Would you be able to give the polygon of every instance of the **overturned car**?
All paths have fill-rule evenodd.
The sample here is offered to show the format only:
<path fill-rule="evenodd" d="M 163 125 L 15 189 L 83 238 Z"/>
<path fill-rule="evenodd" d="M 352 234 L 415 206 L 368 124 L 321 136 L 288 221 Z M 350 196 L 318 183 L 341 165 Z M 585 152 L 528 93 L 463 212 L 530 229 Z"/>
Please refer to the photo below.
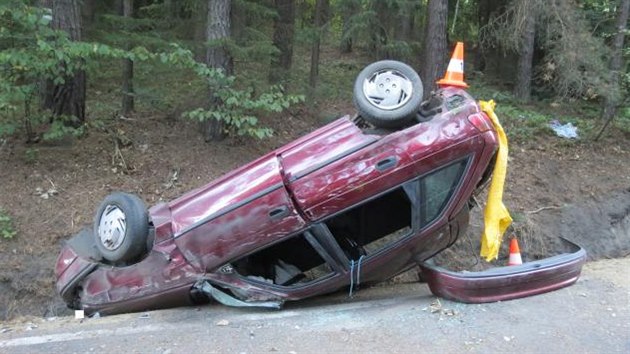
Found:
<path fill-rule="evenodd" d="M 213 299 L 227 305 L 278 307 L 285 301 L 301 299 L 359 284 L 382 281 L 424 262 L 453 243 L 467 228 L 471 197 L 491 179 L 493 162 L 498 145 L 492 122 L 463 88 L 443 87 L 422 103 L 423 91 L 421 80 L 412 68 L 397 61 L 381 61 L 368 66 L 359 75 L 355 83 L 354 96 L 359 115 L 343 117 L 220 178 L 171 202 L 156 205 L 147 210 L 140 199 L 130 194 L 115 193 L 107 197 L 98 209 L 93 227 L 84 230 L 66 242 L 56 264 L 57 290 L 70 307 L 103 314 L 137 311 L 191 304 Z M 535 287 L 569 284 L 577 279 L 583 256 L 575 255 L 570 266 L 563 266 L 553 261 L 542 266 L 573 270 L 571 274 L 558 279 L 559 272 L 533 277 L 539 280 Z M 509 298 L 522 294 L 522 287 L 512 289 L 515 275 L 509 272 L 493 279 Z M 484 287 L 483 283 L 460 279 L 459 286 Z M 533 271 L 520 270 L 529 282 Z M 433 267 L 433 279 L 444 273 Z M 457 299 L 457 291 L 446 293 Z"/>

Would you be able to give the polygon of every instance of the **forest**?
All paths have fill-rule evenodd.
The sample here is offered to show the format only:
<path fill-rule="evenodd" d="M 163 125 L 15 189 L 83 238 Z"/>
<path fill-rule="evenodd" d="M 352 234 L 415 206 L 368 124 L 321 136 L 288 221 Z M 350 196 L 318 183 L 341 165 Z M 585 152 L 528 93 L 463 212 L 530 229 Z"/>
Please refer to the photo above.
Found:
<path fill-rule="evenodd" d="M 162 0 L 79 0 L 31 1 L 3 0 L 0 6 L 0 76 L 0 137 L 19 135 L 28 142 L 82 134 L 96 126 L 106 125 L 111 115 L 143 114 L 148 107 L 177 112 L 181 117 L 200 122 L 200 133 L 208 140 L 219 140 L 228 135 L 268 138 L 273 133 L 258 119 L 304 102 L 310 108 L 336 97 L 348 98 L 353 77 L 366 62 L 392 58 L 412 64 L 421 75 L 427 95 L 435 88 L 435 81 L 443 74 L 454 41 L 466 42 L 466 72 L 476 90 L 491 89 L 515 104 L 539 103 L 579 105 L 585 109 L 574 113 L 575 120 L 597 138 L 616 115 L 623 130 L 628 128 L 630 73 L 625 60 L 630 54 L 623 37 L 627 33 L 628 1 L 586 0 L 380 0 L 234 0 Z M 159 83 L 150 79 L 160 75 Z M 95 92 L 109 92 L 105 97 Z"/>

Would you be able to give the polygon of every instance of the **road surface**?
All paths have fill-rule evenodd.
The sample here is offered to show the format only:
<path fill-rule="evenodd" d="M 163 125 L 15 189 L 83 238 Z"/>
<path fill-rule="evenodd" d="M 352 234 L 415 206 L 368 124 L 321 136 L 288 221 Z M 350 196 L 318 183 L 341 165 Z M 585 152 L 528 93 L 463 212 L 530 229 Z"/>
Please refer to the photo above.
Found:
<path fill-rule="evenodd" d="M 426 284 L 401 284 L 362 289 L 350 300 L 343 292 L 287 305 L 283 310 L 277 311 L 227 308 L 217 304 L 194 308 L 186 308 L 79 320 L 69 317 L 45 319 L 24 319 L 0 324 L 0 353 L 149 353 L 168 354 L 197 352 L 204 353 L 255 353 L 268 352 L 291 353 L 366 352 L 402 353 L 421 352 L 470 352 L 474 353 L 505 352 L 567 353 L 596 352 L 603 353 L 630 352 L 630 258 L 588 263 L 576 285 L 550 293 L 524 299 L 488 304 L 467 305 L 439 299 L 431 295 Z"/>

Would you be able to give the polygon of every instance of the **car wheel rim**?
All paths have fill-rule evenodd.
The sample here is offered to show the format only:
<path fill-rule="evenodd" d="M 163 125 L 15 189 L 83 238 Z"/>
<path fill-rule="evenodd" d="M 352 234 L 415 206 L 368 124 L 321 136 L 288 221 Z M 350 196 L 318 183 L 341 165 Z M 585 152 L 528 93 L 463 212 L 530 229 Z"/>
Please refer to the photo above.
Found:
<path fill-rule="evenodd" d="M 103 247 L 111 251 L 115 250 L 121 246 L 124 240 L 126 233 L 126 217 L 124 212 L 116 205 L 107 205 L 100 217 L 98 230 L 97 230 L 100 241 Z"/>
<path fill-rule="evenodd" d="M 413 90 L 413 86 L 411 81 L 405 75 L 398 71 L 393 69 L 386 69 L 374 73 L 365 79 L 363 85 L 363 92 L 368 102 L 377 107 L 384 110 L 393 110 L 403 106 L 412 98 Z"/>

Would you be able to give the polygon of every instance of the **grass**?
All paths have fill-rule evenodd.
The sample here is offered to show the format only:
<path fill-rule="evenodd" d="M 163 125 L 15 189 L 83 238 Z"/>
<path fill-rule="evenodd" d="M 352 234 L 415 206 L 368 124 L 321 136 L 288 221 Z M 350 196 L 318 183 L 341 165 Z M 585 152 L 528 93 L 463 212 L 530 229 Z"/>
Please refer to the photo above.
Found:
<path fill-rule="evenodd" d="M 594 102 L 574 100 L 554 101 L 542 99 L 526 104 L 519 102 L 511 93 L 491 87 L 481 80 L 476 80 L 469 83 L 471 87 L 468 91 L 476 98 L 485 100 L 492 99 L 497 102 L 496 112 L 509 138 L 514 141 L 525 142 L 541 138 L 556 138 L 555 134 L 549 125 L 552 121 L 556 120 L 563 124 L 571 123 L 577 127 L 579 138 L 583 140 L 592 138 L 601 124 L 599 120 L 599 105 Z M 564 140 L 565 143 L 571 144 L 572 140 Z"/>

